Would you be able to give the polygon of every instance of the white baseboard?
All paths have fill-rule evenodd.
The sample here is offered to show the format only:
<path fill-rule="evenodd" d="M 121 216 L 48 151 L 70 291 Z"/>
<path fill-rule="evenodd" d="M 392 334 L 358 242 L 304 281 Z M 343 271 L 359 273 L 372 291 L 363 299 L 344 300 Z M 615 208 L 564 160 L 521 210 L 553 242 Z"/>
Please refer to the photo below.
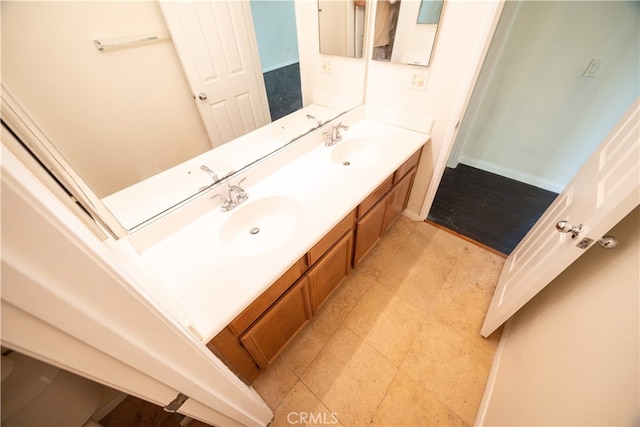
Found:
<path fill-rule="evenodd" d="M 426 218 L 424 218 L 417 213 L 414 212 L 408 209 L 405 209 L 402 214 L 412 220 L 417 221 L 422 221 Z"/>
<path fill-rule="evenodd" d="M 498 346 L 495 353 L 494 358 L 481 401 L 473 425 L 474 427 L 483 426 L 485 425 L 485 419 L 494 388 L 501 360 L 507 340 L 508 340 L 510 331 L 511 320 L 508 320 L 505 324 Z"/>
<path fill-rule="evenodd" d="M 291 65 L 299 62 L 299 59 L 293 59 L 281 63 L 266 67 L 261 70 L 263 74 L 271 71 Z"/>
<path fill-rule="evenodd" d="M 489 172 L 512 179 L 540 188 L 557 193 L 560 193 L 565 187 L 563 184 L 540 177 L 524 173 L 520 171 L 482 160 L 469 158 L 470 157 L 462 156 L 458 159 L 458 162 L 469 166 Z"/>

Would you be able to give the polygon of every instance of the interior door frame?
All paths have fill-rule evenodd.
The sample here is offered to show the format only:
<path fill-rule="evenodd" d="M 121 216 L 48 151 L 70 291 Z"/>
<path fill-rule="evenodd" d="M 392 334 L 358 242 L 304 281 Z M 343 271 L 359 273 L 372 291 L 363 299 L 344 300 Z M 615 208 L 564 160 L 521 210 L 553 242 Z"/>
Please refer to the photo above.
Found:
<path fill-rule="evenodd" d="M 460 131 L 465 116 L 469 110 L 472 95 L 478 81 L 482 67 L 489 54 L 490 47 L 495 35 L 499 36 L 497 32 L 498 24 L 507 2 L 506 0 L 500 0 L 490 3 L 490 8 L 482 25 L 481 36 L 474 49 L 471 64 L 466 71 L 458 93 L 452 116 L 446 128 L 440 152 L 434 164 L 434 168 L 428 188 L 419 213 L 420 218 L 426 218 L 433 203 L 439 186 L 447 166 L 448 160 L 454 148 L 456 139 Z"/>
<path fill-rule="evenodd" d="M 454 168 L 458 165 L 464 139 L 471 129 L 482 106 L 488 90 L 489 84 L 492 80 L 497 66 L 497 61 L 501 56 L 508 38 L 512 32 L 513 24 L 521 5 L 521 1 L 512 1 L 505 4 L 498 21 L 507 21 L 507 25 L 501 27 L 497 26 L 491 38 L 489 46 L 485 57 L 478 72 L 478 78 L 469 95 L 470 99 L 465 109 L 464 115 L 459 125 L 458 132 L 453 141 L 450 153 L 447 160 L 446 166 Z M 485 65 L 488 67 L 485 74 L 481 73 Z"/>

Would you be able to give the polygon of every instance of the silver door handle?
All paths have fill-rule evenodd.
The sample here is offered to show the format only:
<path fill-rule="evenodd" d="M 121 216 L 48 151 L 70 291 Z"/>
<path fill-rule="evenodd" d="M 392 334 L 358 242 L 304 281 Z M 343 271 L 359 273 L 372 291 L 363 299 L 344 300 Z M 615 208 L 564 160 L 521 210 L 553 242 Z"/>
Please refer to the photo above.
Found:
<path fill-rule="evenodd" d="M 200 93 L 198 96 L 199 99 L 203 101 L 206 100 L 207 100 L 207 96 L 206 93 Z"/>
<path fill-rule="evenodd" d="M 572 239 L 576 239 L 582 230 L 582 224 L 575 226 L 566 221 L 567 220 L 562 220 L 557 223 L 555 227 L 558 232 L 567 233 L 571 234 Z"/>

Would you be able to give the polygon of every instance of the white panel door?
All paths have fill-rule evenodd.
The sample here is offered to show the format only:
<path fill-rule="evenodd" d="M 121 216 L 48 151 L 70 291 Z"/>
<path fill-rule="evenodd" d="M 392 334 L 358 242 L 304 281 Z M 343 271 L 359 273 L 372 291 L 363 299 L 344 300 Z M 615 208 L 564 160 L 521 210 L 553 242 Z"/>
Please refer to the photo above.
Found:
<path fill-rule="evenodd" d="M 481 332 L 486 338 L 549 283 L 640 203 L 640 138 L 639 125 L 640 121 L 639 98 L 548 209 L 506 260 Z M 574 239 L 570 233 L 562 233 L 556 230 L 556 224 L 563 220 L 575 226 L 582 225 L 582 230 Z M 577 246 L 586 239 L 593 239 L 583 248 Z"/>
<path fill-rule="evenodd" d="M 244 1 L 160 2 L 163 13 L 198 108 L 202 117 L 213 147 L 218 146 L 266 124 L 270 122 L 269 108 L 262 74 L 249 2 Z"/>

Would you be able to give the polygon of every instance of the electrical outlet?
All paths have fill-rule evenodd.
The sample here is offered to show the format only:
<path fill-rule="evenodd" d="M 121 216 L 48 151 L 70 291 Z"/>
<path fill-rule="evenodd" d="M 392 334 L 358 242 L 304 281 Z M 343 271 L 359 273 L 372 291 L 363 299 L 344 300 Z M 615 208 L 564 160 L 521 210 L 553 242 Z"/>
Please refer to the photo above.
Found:
<path fill-rule="evenodd" d="M 410 76 L 410 80 L 409 87 L 410 89 L 424 91 L 426 87 L 426 71 L 411 71 Z"/>
<path fill-rule="evenodd" d="M 331 60 L 328 58 L 322 58 L 322 72 L 326 74 L 332 74 Z"/>

